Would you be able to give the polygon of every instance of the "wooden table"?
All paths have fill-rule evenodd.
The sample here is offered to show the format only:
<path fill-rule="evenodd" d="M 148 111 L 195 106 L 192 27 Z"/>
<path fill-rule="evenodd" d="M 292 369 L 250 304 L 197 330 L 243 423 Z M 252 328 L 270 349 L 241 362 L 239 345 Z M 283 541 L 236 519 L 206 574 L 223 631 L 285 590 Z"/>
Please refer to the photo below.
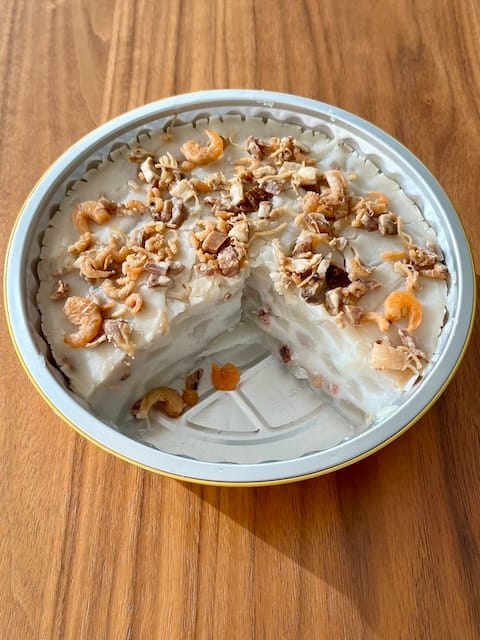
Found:
<path fill-rule="evenodd" d="M 3 322 L 1 341 L 1 402 L 0 635 L 2 639 L 245 639 L 476 639 L 480 637 L 480 558 L 479 317 L 466 355 L 452 383 L 434 407 L 410 431 L 378 453 L 336 473 L 288 486 L 234 489 L 197 486 L 158 476 L 123 462 L 86 441 L 58 419 L 36 393 L 17 360 Z M 425 162 L 449 194 L 465 226 L 477 264 L 480 257 L 479 211 L 480 193 L 480 4 L 475 0 L 325 0 L 283 1 L 223 0 L 137 0 L 3 0 L 0 33 L 1 128 L 4 140 L 0 161 L 2 248 L 27 192 L 53 160 L 83 134 L 121 112 L 165 96 L 199 89 L 237 87 L 273 89 L 316 98 L 355 112 L 397 137 Z"/>

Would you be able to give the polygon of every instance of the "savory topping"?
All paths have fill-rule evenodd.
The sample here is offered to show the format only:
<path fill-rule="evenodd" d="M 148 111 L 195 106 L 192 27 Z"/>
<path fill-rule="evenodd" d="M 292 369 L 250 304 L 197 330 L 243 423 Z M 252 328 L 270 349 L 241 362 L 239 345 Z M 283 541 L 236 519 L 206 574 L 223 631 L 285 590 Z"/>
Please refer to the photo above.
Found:
<path fill-rule="evenodd" d="M 68 248 L 68 252 L 74 254 L 79 254 L 85 251 L 91 247 L 94 241 L 94 235 L 90 232 L 86 232 L 81 235 L 79 240 L 72 244 Z"/>
<path fill-rule="evenodd" d="M 360 305 L 346 304 L 343 308 L 344 313 L 346 319 L 350 325 L 356 327 L 360 326 L 363 318 L 364 312 Z"/>
<path fill-rule="evenodd" d="M 374 267 L 369 267 L 363 264 L 356 254 L 351 260 L 349 265 L 348 276 L 351 281 L 359 280 L 363 282 L 367 282 L 370 279 L 371 275 L 375 269 Z"/>
<path fill-rule="evenodd" d="M 161 176 L 156 172 L 154 163 L 153 158 L 149 155 L 140 165 L 140 170 L 142 174 L 144 180 L 148 183 L 152 182 Z"/>
<path fill-rule="evenodd" d="M 398 216 L 392 213 L 382 213 L 378 218 L 378 228 L 379 232 L 383 235 L 394 235 L 398 234 Z"/>
<path fill-rule="evenodd" d="M 131 312 L 135 314 L 140 312 L 143 307 L 144 300 L 141 294 L 137 293 L 131 293 L 125 300 L 125 305 Z"/>
<path fill-rule="evenodd" d="M 131 325 L 128 321 L 119 319 L 106 319 L 103 324 L 103 329 L 108 342 L 111 342 L 115 346 L 129 355 L 134 355 L 134 345 L 131 339 L 132 335 L 132 329 Z"/>
<path fill-rule="evenodd" d="M 228 235 L 226 233 L 212 230 L 206 237 L 203 241 L 202 246 L 203 251 L 212 254 L 217 254 L 221 247 L 226 243 L 228 239 Z"/>
<path fill-rule="evenodd" d="M 134 291 L 136 284 L 135 279 L 124 278 L 118 278 L 116 281 L 116 285 L 112 280 L 106 279 L 103 283 L 103 290 L 106 295 L 111 298 L 115 300 L 124 300 Z"/>
<path fill-rule="evenodd" d="M 143 419 L 147 418 L 152 408 L 157 407 L 169 417 L 178 417 L 183 411 L 184 407 L 184 403 L 179 393 L 173 389 L 162 386 L 151 390 L 145 395 L 139 403 L 135 403 L 131 410 L 137 419 Z"/>
<path fill-rule="evenodd" d="M 419 300 L 409 291 L 392 291 L 387 297 L 384 303 L 384 314 L 386 319 L 391 322 L 395 322 L 404 318 L 408 320 L 407 332 L 411 333 L 419 327 L 422 321 L 422 306 Z"/>
<path fill-rule="evenodd" d="M 213 386 L 218 390 L 230 391 L 236 389 L 240 380 L 240 372 L 233 364 L 227 363 L 220 367 L 215 363 L 212 363 L 211 368 L 211 378 Z"/>
<path fill-rule="evenodd" d="M 96 201 L 89 201 L 81 203 L 75 208 L 72 214 L 72 222 L 80 234 L 85 234 L 90 233 L 89 220 L 98 224 L 103 224 L 107 222 L 112 214 L 116 212 L 116 204 L 110 201 L 103 199 Z"/>
<path fill-rule="evenodd" d="M 167 227 L 175 229 L 179 228 L 188 217 L 188 211 L 183 200 L 181 198 L 173 197 L 172 198 L 164 201 L 160 214 L 152 213 L 152 217 L 166 223 Z"/>
<path fill-rule="evenodd" d="M 326 274 L 326 280 L 328 288 L 347 287 L 351 284 L 349 276 L 345 270 L 333 264 L 330 264 L 327 269 Z"/>
<path fill-rule="evenodd" d="M 224 147 L 223 140 L 221 136 L 216 131 L 208 129 L 204 132 L 210 143 L 205 147 L 200 146 L 197 141 L 191 140 L 183 144 L 180 150 L 188 162 L 190 162 L 194 165 L 204 165 L 215 161 L 222 155 Z"/>
<path fill-rule="evenodd" d="M 189 406 L 193 406 L 199 402 L 198 386 L 203 373 L 203 369 L 199 368 L 188 375 L 185 381 L 182 394 L 182 398 L 185 404 Z"/>
<path fill-rule="evenodd" d="M 217 256 L 218 266 L 222 274 L 222 275 L 230 277 L 238 274 L 240 270 L 240 261 L 238 255 L 233 246 L 229 245 L 220 251 Z"/>
<path fill-rule="evenodd" d="M 409 370 L 416 375 L 422 366 L 422 361 L 426 356 L 416 348 L 414 340 L 409 336 L 402 338 L 404 344 L 397 346 L 393 346 L 389 338 L 384 336 L 381 341 L 375 342 L 372 348 L 370 356 L 370 363 L 373 369 L 380 370 L 403 371 Z"/>
<path fill-rule="evenodd" d="M 148 345 L 163 336 L 180 315 L 188 321 L 190 309 L 197 304 L 199 325 L 205 307 L 240 298 L 240 288 L 247 279 L 252 286 L 245 289 L 248 315 L 278 342 L 280 359 L 289 364 L 294 350 L 296 368 L 332 394 L 346 399 L 333 365 L 308 365 L 309 352 L 336 351 L 338 331 L 344 332 L 345 344 L 355 345 L 357 335 L 373 369 L 418 374 L 433 350 L 421 332 L 423 351 L 416 346 L 414 333 L 422 324 L 423 304 L 439 288 L 428 280 L 447 280 L 448 271 L 433 234 L 408 207 L 395 212 L 392 202 L 401 202 L 385 180 L 379 181 L 361 170 L 360 158 L 350 164 L 356 171 L 343 172 L 338 161 L 346 151 L 336 146 L 334 156 L 323 152 L 321 136 L 313 136 L 313 150 L 292 136 L 260 138 L 254 134 L 239 140 L 233 125 L 199 131 L 206 143 L 192 139 L 174 146 L 176 133 L 159 134 L 169 147 L 153 152 L 156 135 L 130 153 L 129 159 L 137 165 L 134 181 L 130 164 L 123 191 L 115 186 L 108 194 L 120 194 L 116 202 L 81 186 L 75 197 L 85 199 L 67 212 L 69 227 L 63 222 L 69 246 L 61 245 L 66 259 L 60 265 L 55 254 L 46 297 L 64 303 L 64 316 L 79 330 L 64 336 L 66 346 L 98 350 L 93 360 L 114 350 L 112 362 L 125 358 L 115 380 L 128 380 L 122 387 L 127 389 L 147 359 Z M 199 368 L 187 377 L 180 391 L 158 386 L 135 404 L 133 412 L 139 419 L 147 416 L 154 405 L 171 418 L 199 402 L 198 385 L 202 372 Z M 212 381 L 215 389 L 235 390 L 241 377 L 238 369 L 231 364 L 212 365 Z M 322 340 L 327 327 L 334 327 L 335 347 Z M 303 313 L 306 325 L 288 333 L 288 322 L 300 323 Z M 364 185 L 384 184 L 385 192 L 367 191 Z M 90 386 L 105 383 L 100 372 Z M 382 378 L 370 370 L 374 385 Z M 70 354 L 73 364 L 81 351 Z M 399 336 L 394 344 L 395 325 Z"/>
<path fill-rule="evenodd" d="M 78 296 L 72 296 L 66 299 L 64 306 L 64 313 L 67 319 L 74 325 L 78 327 L 77 332 L 65 335 L 64 339 L 65 343 L 71 347 L 76 348 L 83 347 L 95 339 L 101 328 L 102 324 L 102 314 L 98 305 L 92 300 Z"/>
<path fill-rule="evenodd" d="M 50 297 L 51 300 L 58 301 L 62 300 L 68 297 L 69 287 L 68 283 L 66 283 L 60 279 L 54 284 Z"/>

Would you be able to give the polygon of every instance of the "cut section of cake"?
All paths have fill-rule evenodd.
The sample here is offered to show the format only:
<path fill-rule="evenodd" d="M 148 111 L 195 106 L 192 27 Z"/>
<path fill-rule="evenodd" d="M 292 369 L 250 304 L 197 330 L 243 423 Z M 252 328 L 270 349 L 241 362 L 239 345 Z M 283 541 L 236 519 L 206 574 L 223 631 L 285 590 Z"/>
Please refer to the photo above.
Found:
<path fill-rule="evenodd" d="M 137 404 L 157 387 L 165 387 L 184 370 L 185 375 L 214 338 L 231 329 L 241 320 L 261 332 L 280 364 L 335 402 L 349 404 L 363 413 L 366 422 L 372 421 L 379 410 L 396 404 L 421 376 L 433 355 L 443 325 L 446 305 L 448 273 L 435 233 L 397 183 L 381 173 L 375 165 L 341 141 L 295 125 L 227 115 L 145 134 L 139 143 L 115 151 L 69 190 L 45 233 L 38 272 L 40 281 L 38 301 L 42 316 L 42 327 L 55 361 L 75 390 L 102 416 L 114 423 L 133 409 L 140 420 L 146 417 Z"/>

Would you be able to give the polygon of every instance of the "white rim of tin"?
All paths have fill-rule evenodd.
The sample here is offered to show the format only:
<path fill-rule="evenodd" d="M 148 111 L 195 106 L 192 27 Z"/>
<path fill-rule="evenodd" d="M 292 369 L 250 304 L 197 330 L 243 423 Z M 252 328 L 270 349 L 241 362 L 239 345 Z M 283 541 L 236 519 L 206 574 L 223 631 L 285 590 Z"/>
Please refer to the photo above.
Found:
<path fill-rule="evenodd" d="M 322 475 L 353 463 L 377 451 L 407 430 L 433 405 L 451 380 L 465 351 L 473 326 L 476 291 L 475 273 L 471 251 L 459 218 L 441 186 L 424 165 L 405 147 L 387 133 L 357 116 L 338 108 L 318 101 L 288 94 L 254 90 L 212 90 L 174 96 L 151 103 L 116 117 L 88 134 L 66 151 L 46 172 L 29 195 L 16 221 L 6 254 L 4 291 L 7 322 L 18 357 L 37 390 L 55 412 L 77 431 L 91 441 L 120 458 L 146 469 L 171 477 L 204 484 L 243 486 L 284 483 Z M 364 142 L 374 152 L 376 163 L 382 166 L 381 158 L 390 158 L 401 171 L 401 176 L 414 182 L 437 212 L 444 236 L 449 238 L 456 282 L 457 297 L 448 319 L 449 333 L 431 373 L 407 399 L 401 410 L 385 420 L 379 425 L 327 449 L 289 460 L 246 464 L 205 462 L 163 452 L 125 436 L 93 415 L 84 404 L 68 392 L 46 363 L 44 342 L 29 312 L 35 305 L 27 290 L 27 284 L 34 279 L 32 260 L 39 258 L 30 251 L 36 241 L 38 248 L 45 226 L 37 230 L 34 223 L 46 210 L 52 208 L 54 194 L 70 182 L 81 177 L 92 154 L 110 150 L 118 140 L 122 144 L 157 119 L 171 119 L 177 114 L 196 119 L 219 112 L 230 113 L 248 107 L 259 109 L 259 115 L 285 110 L 303 119 L 323 119 L 327 127 L 340 127 L 344 134 L 361 135 Z"/>

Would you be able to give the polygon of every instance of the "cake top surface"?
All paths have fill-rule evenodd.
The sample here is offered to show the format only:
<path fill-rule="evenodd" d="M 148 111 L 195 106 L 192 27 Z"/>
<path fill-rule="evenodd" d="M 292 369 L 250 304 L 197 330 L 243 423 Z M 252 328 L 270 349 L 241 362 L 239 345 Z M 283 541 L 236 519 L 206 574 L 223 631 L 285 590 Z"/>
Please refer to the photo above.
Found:
<path fill-rule="evenodd" d="M 230 115 L 152 132 L 133 145 L 123 147 L 75 184 L 52 219 L 41 254 L 39 301 L 44 329 L 57 362 L 80 394 L 88 398 L 118 367 L 125 369 L 155 342 L 162 344 L 181 339 L 182 323 L 187 314 L 200 317 L 203 309 L 242 294 L 247 280 L 263 298 L 272 301 L 272 293 L 286 303 L 296 325 L 327 326 L 333 342 L 327 349 L 335 353 L 335 338 L 342 335 L 343 348 L 350 343 L 364 344 L 364 362 L 374 375 L 401 386 L 419 374 L 433 353 L 444 319 L 447 271 L 435 232 L 399 186 L 344 143 L 298 126 Z M 348 366 L 348 353 L 336 354 L 340 376 Z M 273 311 L 265 303 L 257 310 L 260 323 Z"/>

